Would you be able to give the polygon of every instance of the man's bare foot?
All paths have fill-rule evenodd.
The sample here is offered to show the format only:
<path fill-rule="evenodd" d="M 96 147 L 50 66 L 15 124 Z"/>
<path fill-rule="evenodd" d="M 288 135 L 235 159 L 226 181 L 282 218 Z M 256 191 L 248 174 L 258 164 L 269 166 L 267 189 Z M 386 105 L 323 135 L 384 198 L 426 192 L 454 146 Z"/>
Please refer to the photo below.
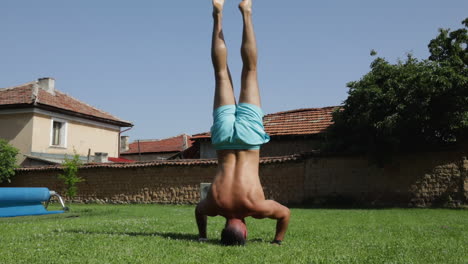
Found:
<path fill-rule="evenodd" d="M 242 1 L 239 5 L 239 9 L 240 9 L 242 13 L 251 13 L 252 11 L 252 0 L 242 0 Z"/>
<path fill-rule="evenodd" d="M 222 13 L 223 8 L 225 0 L 212 0 L 213 6 L 213 13 L 216 14 Z"/>

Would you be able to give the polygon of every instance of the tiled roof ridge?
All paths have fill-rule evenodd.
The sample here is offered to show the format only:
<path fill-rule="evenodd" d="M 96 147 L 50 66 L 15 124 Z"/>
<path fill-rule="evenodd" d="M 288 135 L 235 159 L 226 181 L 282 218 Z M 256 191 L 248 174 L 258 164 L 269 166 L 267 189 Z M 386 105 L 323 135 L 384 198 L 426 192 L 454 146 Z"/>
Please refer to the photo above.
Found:
<path fill-rule="evenodd" d="M 80 169 L 107 168 L 133 168 L 146 167 L 169 166 L 189 166 L 212 165 L 217 165 L 217 159 L 183 159 L 181 160 L 171 160 L 157 161 L 145 162 L 123 163 L 92 163 L 80 166 Z M 294 155 L 271 157 L 260 157 L 260 164 L 264 164 L 279 163 L 291 161 L 299 161 L 304 159 L 308 155 L 300 154 L 294 154 Z M 16 171 L 46 171 L 63 170 L 65 166 L 59 165 L 51 165 L 53 166 L 32 167 L 20 168 L 16 169 Z"/>
<path fill-rule="evenodd" d="M 93 109 L 101 113 L 109 116 L 121 122 L 130 123 L 132 122 L 120 118 L 113 115 L 109 113 L 91 105 L 80 100 L 75 98 L 75 97 L 69 95 L 69 94 L 62 92 L 59 90 L 55 89 L 54 92 L 61 94 L 70 98 Z M 40 98 L 37 98 L 38 102 L 41 103 L 40 100 Z M 108 119 L 110 118 L 106 118 L 104 119 Z M 49 104 L 44 103 L 47 105 Z"/>
<path fill-rule="evenodd" d="M 36 81 L 33 81 L 29 82 L 22 84 L 9 87 L 4 88 L 0 88 L 0 91 L 10 90 L 12 89 L 21 88 L 29 85 L 33 85 L 37 83 Z"/>
<path fill-rule="evenodd" d="M 303 112 L 317 110 L 326 110 L 328 109 L 339 108 L 343 106 L 325 106 L 327 107 L 311 108 L 303 108 L 291 110 L 278 112 L 274 113 L 266 114 L 265 117 L 269 117 L 269 116 L 285 114 Z"/>
<path fill-rule="evenodd" d="M 38 84 L 37 83 L 36 81 L 33 85 L 32 83 L 32 88 L 31 99 L 33 104 L 37 104 L 38 100 L 39 90 L 40 89 Z"/>

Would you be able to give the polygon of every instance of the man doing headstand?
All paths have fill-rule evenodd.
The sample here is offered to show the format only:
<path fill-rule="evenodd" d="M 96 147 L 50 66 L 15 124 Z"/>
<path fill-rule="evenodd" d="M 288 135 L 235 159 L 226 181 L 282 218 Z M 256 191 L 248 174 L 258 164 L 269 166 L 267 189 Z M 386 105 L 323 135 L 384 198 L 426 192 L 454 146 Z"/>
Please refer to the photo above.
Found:
<path fill-rule="evenodd" d="M 214 24 L 212 40 L 212 59 L 216 81 L 213 116 L 214 122 L 211 131 L 212 143 L 217 150 L 218 160 L 218 167 L 217 172 L 206 198 L 197 205 L 195 212 L 200 241 L 206 239 L 207 216 L 222 216 L 226 218 L 226 223 L 221 235 L 221 242 L 226 245 L 244 245 L 247 237 L 247 229 L 244 218 L 251 216 L 258 219 L 265 218 L 271 218 L 277 220 L 275 237 L 273 243 L 281 244 L 287 229 L 290 216 L 290 212 L 288 208 L 272 200 L 266 200 L 264 195 L 259 176 L 260 145 L 269 141 L 269 136 L 265 133 L 262 120 L 263 113 L 260 107 L 260 97 L 257 78 L 257 58 L 256 41 L 252 21 L 252 0 L 244 0 L 240 3 L 239 8 L 243 17 L 243 36 L 241 50 L 243 65 L 241 81 L 241 90 L 238 106 L 235 100 L 231 76 L 227 63 L 227 51 L 222 30 L 222 12 L 224 0 L 212 0 Z"/>

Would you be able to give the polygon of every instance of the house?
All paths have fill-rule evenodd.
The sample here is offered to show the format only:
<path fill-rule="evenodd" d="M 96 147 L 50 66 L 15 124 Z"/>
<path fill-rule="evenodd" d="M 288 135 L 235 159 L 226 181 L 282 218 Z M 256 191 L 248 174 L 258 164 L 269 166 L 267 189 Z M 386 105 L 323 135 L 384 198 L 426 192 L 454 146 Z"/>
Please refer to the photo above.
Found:
<path fill-rule="evenodd" d="M 55 80 L 51 78 L 42 78 L 35 81 L 14 87 L 0 89 L 0 138 L 6 139 L 10 144 L 19 149 L 18 163 L 22 166 L 30 166 L 48 164 L 60 164 L 66 157 L 77 153 L 83 161 L 107 161 L 106 157 L 119 157 L 119 150 L 121 127 L 133 127 L 133 124 L 89 105 L 55 89 Z"/>
<path fill-rule="evenodd" d="M 164 160 L 172 158 L 176 155 L 183 157 L 184 156 L 180 154 L 192 146 L 191 136 L 184 134 L 173 137 L 164 139 L 142 140 L 138 140 L 131 143 L 126 151 L 122 151 L 120 155 L 126 159 L 138 161 L 145 161 Z"/>
<path fill-rule="evenodd" d="M 341 107 L 333 106 L 330 107 L 300 109 L 281 112 L 265 115 L 264 120 L 265 131 L 271 136 L 271 141 L 262 146 L 261 151 L 261 156 L 266 157 L 290 155 L 297 153 L 311 151 L 317 149 L 321 143 L 320 135 L 324 133 L 327 128 L 333 123 L 332 118 L 332 113 Z M 211 138 L 210 133 L 202 133 L 191 136 L 193 141 L 200 146 L 200 158 L 212 158 L 216 157 L 216 151 L 212 146 L 210 140 Z"/>

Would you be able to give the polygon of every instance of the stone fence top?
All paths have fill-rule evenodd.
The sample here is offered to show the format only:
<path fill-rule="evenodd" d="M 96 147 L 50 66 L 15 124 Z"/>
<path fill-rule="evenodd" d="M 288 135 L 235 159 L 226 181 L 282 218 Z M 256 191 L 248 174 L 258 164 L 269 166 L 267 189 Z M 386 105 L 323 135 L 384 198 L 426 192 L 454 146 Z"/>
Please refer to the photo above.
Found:
<path fill-rule="evenodd" d="M 194 166 L 217 165 L 217 159 L 184 159 L 182 160 L 170 160 L 154 161 L 146 162 L 124 163 L 88 163 L 83 165 L 78 168 L 81 170 L 85 169 L 102 168 L 138 168 L 147 167 L 170 166 Z M 303 154 L 295 154 L 295 155 L 272 157 L 262 157 L 260 160 L 260 164 L 280 163 L 292 161 L 301 161 L 307 156 Z M 17 172 L 38 171 L 50 171 L 63 170 L 65 166 L 61 165 L 51 165 L 49 166 L 32 167 L 28 167 L 20 168 L 16 169 Z"/>

